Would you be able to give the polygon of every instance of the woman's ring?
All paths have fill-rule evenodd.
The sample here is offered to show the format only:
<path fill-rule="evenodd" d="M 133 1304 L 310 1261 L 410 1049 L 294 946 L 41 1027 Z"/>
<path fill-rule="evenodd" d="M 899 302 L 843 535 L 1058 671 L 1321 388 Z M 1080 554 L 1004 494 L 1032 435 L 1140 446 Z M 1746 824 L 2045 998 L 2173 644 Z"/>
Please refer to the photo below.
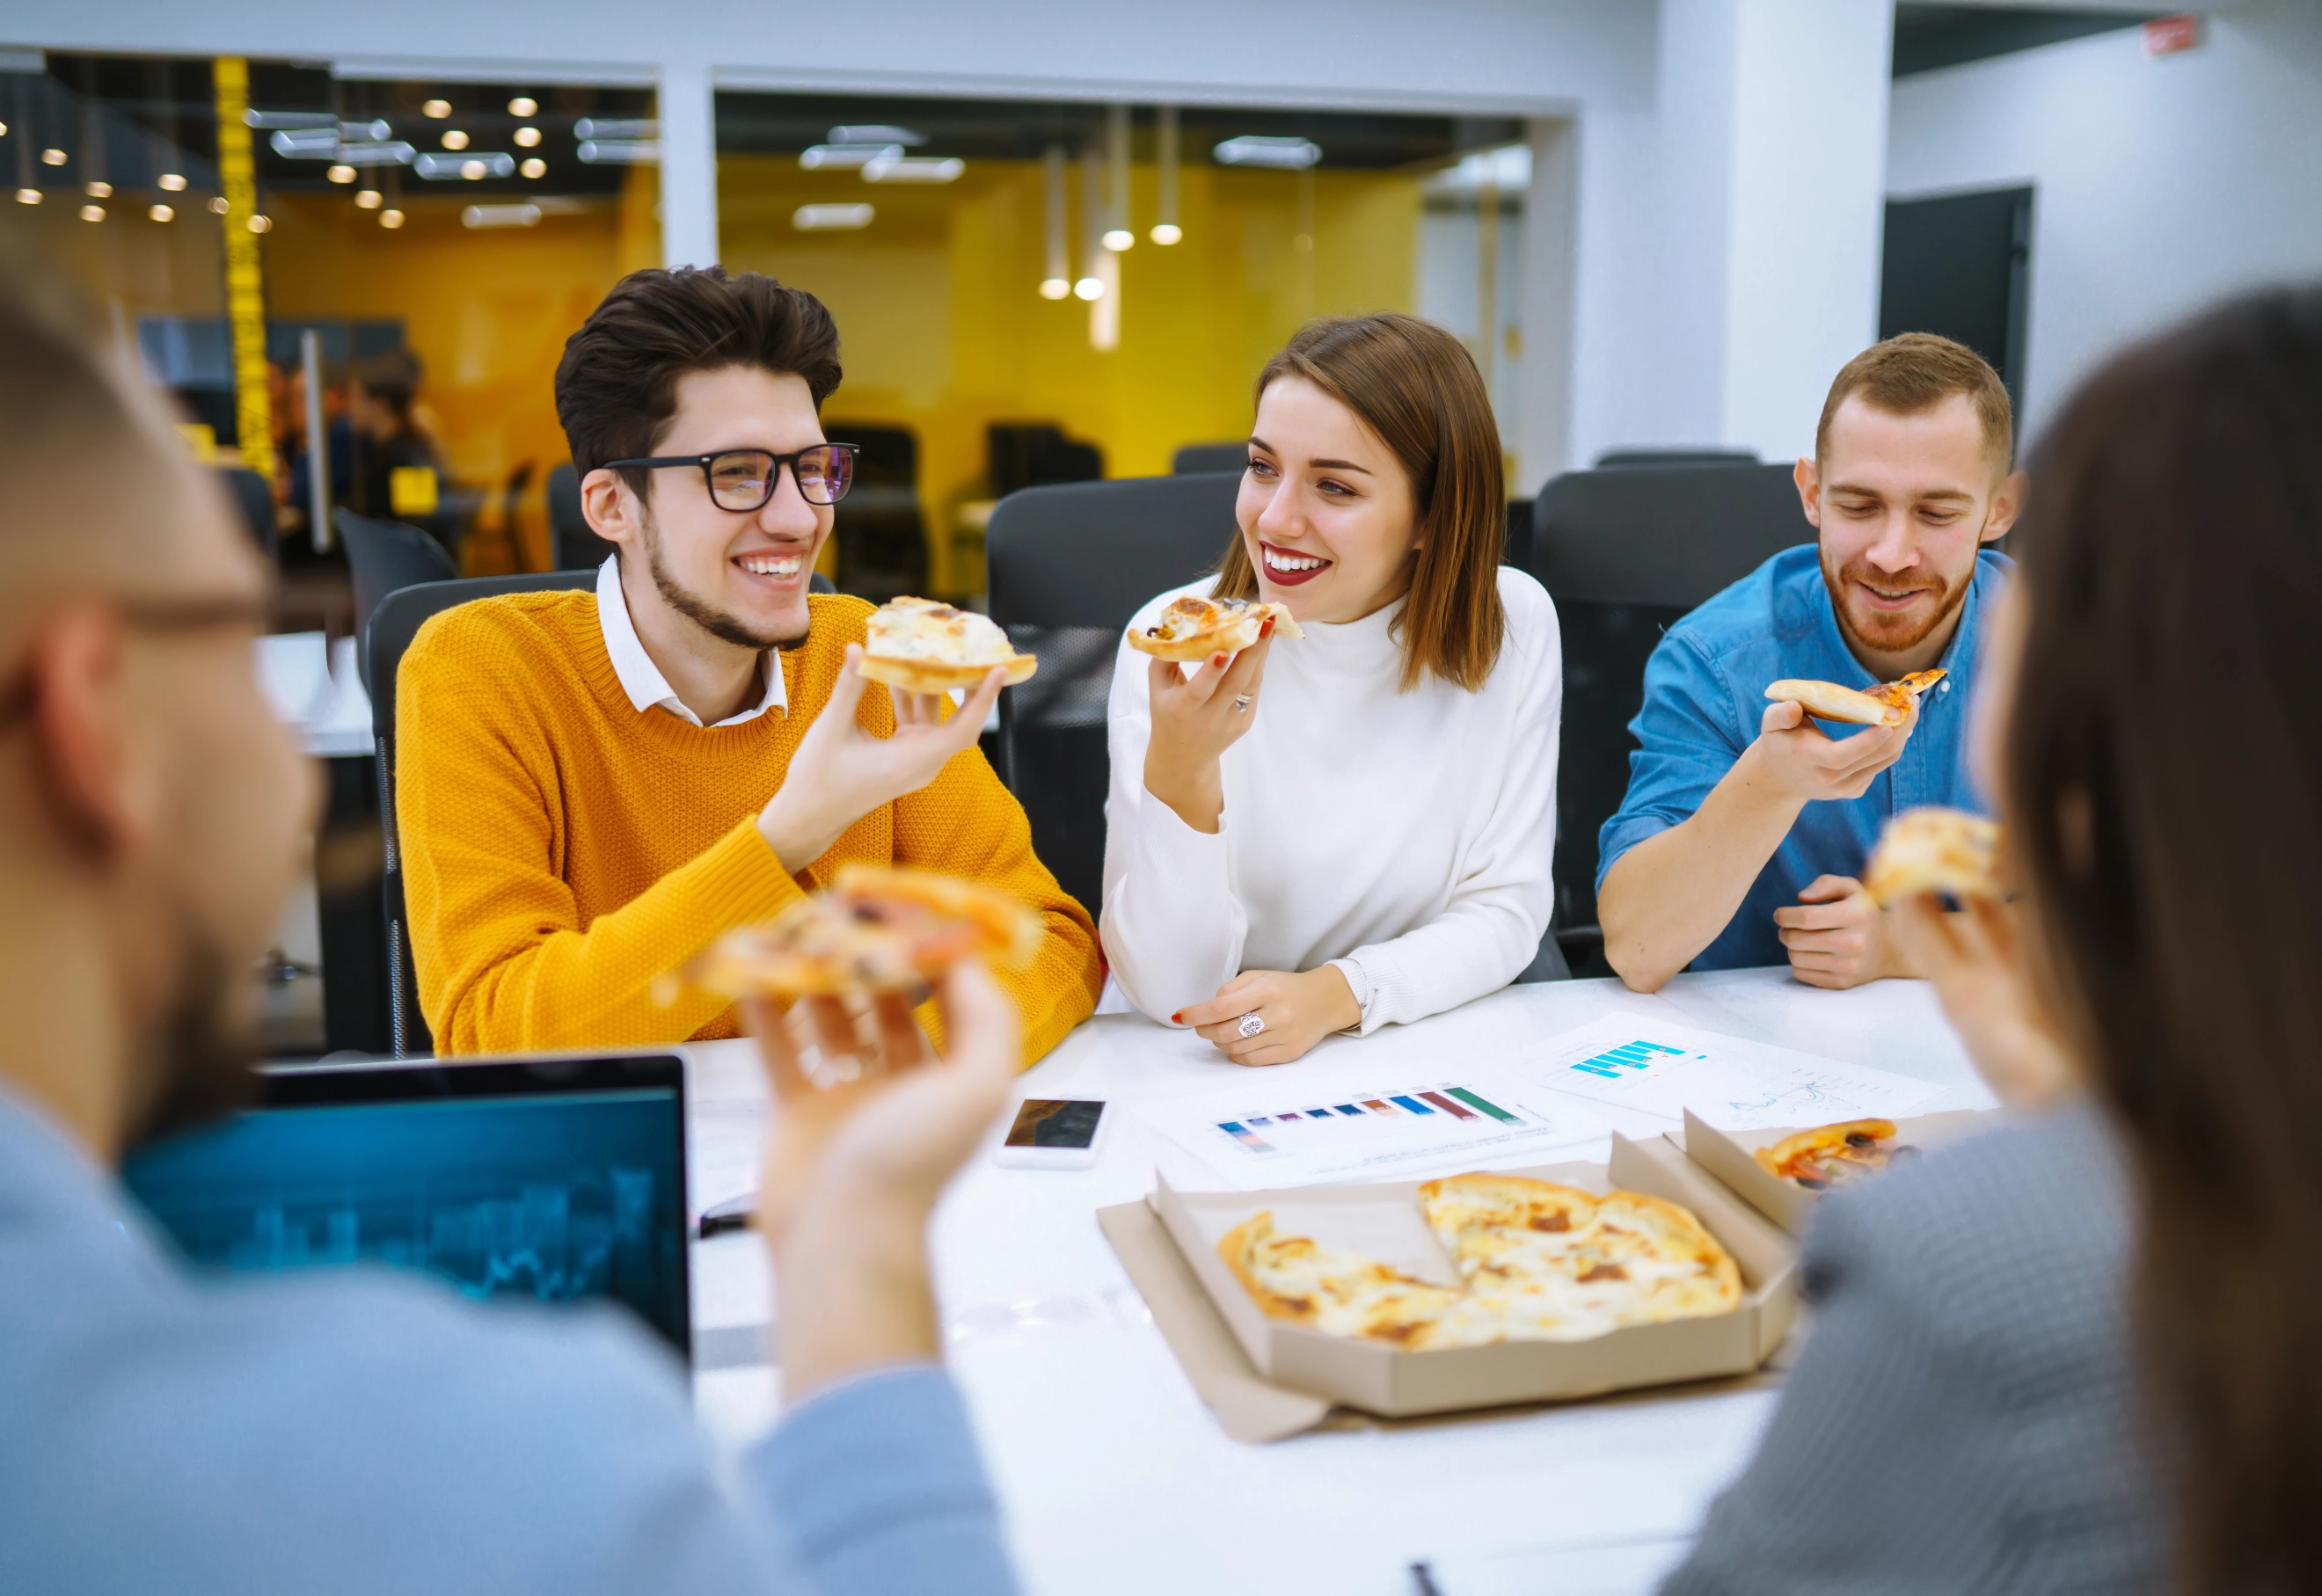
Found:
<path fill-rule="evenodd" d="M 1235 713 L 1246 713 L 1251 707 L 1254 702 L 1254 695 L 1239 695 L 1232 700 L 1232 707 Z"/>
<path fill-rule="evenodd" d="M 1256 1037 L 1266 1029 L 1266 1021 L 1257 1011 L 1250 1011 L 1240 1017 L 1238 1026 L 1239 1034 L 1245 1038 Z"/>

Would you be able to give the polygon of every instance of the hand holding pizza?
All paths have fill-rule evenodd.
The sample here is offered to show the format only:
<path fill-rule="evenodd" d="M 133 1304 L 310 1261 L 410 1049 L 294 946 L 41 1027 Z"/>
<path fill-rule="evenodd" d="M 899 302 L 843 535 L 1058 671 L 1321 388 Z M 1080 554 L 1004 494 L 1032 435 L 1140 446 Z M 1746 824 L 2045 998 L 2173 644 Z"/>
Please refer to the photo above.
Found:
<path fill-rule="evenodd" d="M 1736 771 L 1752 784 L 1761 784 L 1796 802 L 1855 798 L 1866 791 L 1873 780 L 1899 759 L 1917 722 L 1915 709 L 1898 725 L 1874 725 L 1844 739 L 1832 739 L 1819 729 L 1798 702 L 1782 701 L 1770 704 L 1761 716 L 1761 732 L 1737 763 Z"/>
<path fill-rule="evenodd" d="M 992 666 L 956 712 L 946 716 L 946 695 L 887 689 L 894 705 L 897 728 L 890 737 L 875 737 L 860 724 L 857 712 L 866 683 L 859 670 L 864 651 L 851 643 L 827 702 L 800 742 L 782 786 L 758 816 L 758 829 L 788 871 L 801 871 L 828 850 L 852 824 L 886 803 L 928 786 L 950 759 L 974 744 L 1007 678 L 1002 667 Z"/>
<path fill-rule="evenodd" d="M 1991 896 L 1969 897 L 1958 912 L 1947 912 L 1938 893 L 1927 890 L 1895 902 L 1890 914 L 1894 938 L 1915 966 L 1932 981 L 1946 1014 L 1979 1072 L 2003 1103 L 2012 1107 L 2039 1107 L 2061 1099 L 2078 1089 L 2081 1075 L 2028 980 L 2016 906 Z"/>
<path fill-rule="evenodd" d="M 1175 661 L 1155 658 L 1147 666 L 1151 728 L 1144 771 L 1145 790 L 1167 806 L 1195 831 L 1215 834 L 1223 806 L 1220 758 L 1253 724 L 1274 623 L 1268 620 L 1256 643 L 1234 653 L 1213 652 L 1189 679 Z"/>
<path fill-rule="evenodd" d="M 1190 1026 L 1239 1064 L 1262 1066 L 1290 1062 L 1301 1057 L 1325 1036 L 1361 1023 L 1362 1012 L 1342 972 L 1329 964 L 1309 972 L 1246 971 L 1229 980 L 1213 999 L 1172 1015 L 1172 1023 Z"/>

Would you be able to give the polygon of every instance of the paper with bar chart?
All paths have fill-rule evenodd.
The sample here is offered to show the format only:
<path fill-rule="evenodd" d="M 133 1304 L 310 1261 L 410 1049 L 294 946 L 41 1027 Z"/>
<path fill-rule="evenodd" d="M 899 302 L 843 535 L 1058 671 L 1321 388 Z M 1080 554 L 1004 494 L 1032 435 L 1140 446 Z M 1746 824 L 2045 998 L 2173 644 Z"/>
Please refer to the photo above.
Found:
<path fill-rule="evenodd" d="M 1907 1115 L 1944 1090 L 1939 1085 L 1789 1049 L 1682 1027 L 1633 1014 L 1614 1014 L 1540 1042 L 1510 1067 L 1524 1081 L 1586 1099 L 1629 1135 L 1677 1129 L 1686 1109 L 1722 1129 L 1820 1125 L 1850 1118 Z"/>
<path fill-rule="evenodd" d="M 1587 1107 L 1496 1070 L 1474 1069 L 1390 1082 L 1343 1073 L 1326 1078 L 1277 1070 L 1227 1092 L 1144 1103 L 1137 1110 L 1146 1122 L 1239 1189 L 1410 1178 L 1541 1162 L 1546 1156 L 1604 1136 L 1608 1125 Z"/>

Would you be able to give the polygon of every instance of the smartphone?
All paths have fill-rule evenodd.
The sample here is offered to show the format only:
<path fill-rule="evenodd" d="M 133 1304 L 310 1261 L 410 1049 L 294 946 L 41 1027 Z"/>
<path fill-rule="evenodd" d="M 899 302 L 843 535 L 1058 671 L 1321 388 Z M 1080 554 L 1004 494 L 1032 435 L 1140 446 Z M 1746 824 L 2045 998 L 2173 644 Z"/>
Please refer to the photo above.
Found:
<path fill-rule="evenodd" d="M 1030 1099 L 1022 1103 L 1004 1141 L 994 1154 L 995 1161 L 1004 1165 L 1056 1169 L 1083 1169 L 1094 1166 L 1106 1104 L 1100 1100 Z"/>

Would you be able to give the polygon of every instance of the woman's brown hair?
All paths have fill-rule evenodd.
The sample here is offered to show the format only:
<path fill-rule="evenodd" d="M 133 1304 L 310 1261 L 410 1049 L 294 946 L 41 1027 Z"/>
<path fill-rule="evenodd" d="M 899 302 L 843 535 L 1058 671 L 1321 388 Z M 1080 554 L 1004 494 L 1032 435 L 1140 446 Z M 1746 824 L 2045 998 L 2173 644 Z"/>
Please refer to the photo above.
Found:
<path fill-rule="evenodd" d="M 2142 1217 L 2133 1318 L 2165 1475 L 2175 1494 L 2180 1588 L 2202 1592 L 2322 1590 L 2322 707 L 2314 661 L 2316 595 L 2322 592 L 2322 290 L 2272 291 L 2236 302 L 2116 360 L 2081 388 L 2034 455 L 2031 506 L 2018 534 L 2029 624 L 2006 737 L 2004 812 L 2032 886 L 2047 982 L 2128 1143 Z"/>
<path fill-rule="evenodd" d="M 1343 404 L 1387 445 L 1411 479 L 1419 542 L 1405 605 L 1397 623 L 1403 652 L 1402 691 L 1413 690 L 1428 670 L 1472 692 L 1481 688 L 1496 664 L 1506 623 L 1497 588 L 1506 516 L 1500 438 L 1487 396 L 1473 360 L 1453 334 L 1434 324 L 1403 314 L 1310 321 L 1267 365 L 1256 383 L 1258 398 L 1279 378 L 1301 377 Z M 1239 530 L 1220 565 L 1215 595 L 1252 599 L 1259 591 L 1245 540 Z"/>

